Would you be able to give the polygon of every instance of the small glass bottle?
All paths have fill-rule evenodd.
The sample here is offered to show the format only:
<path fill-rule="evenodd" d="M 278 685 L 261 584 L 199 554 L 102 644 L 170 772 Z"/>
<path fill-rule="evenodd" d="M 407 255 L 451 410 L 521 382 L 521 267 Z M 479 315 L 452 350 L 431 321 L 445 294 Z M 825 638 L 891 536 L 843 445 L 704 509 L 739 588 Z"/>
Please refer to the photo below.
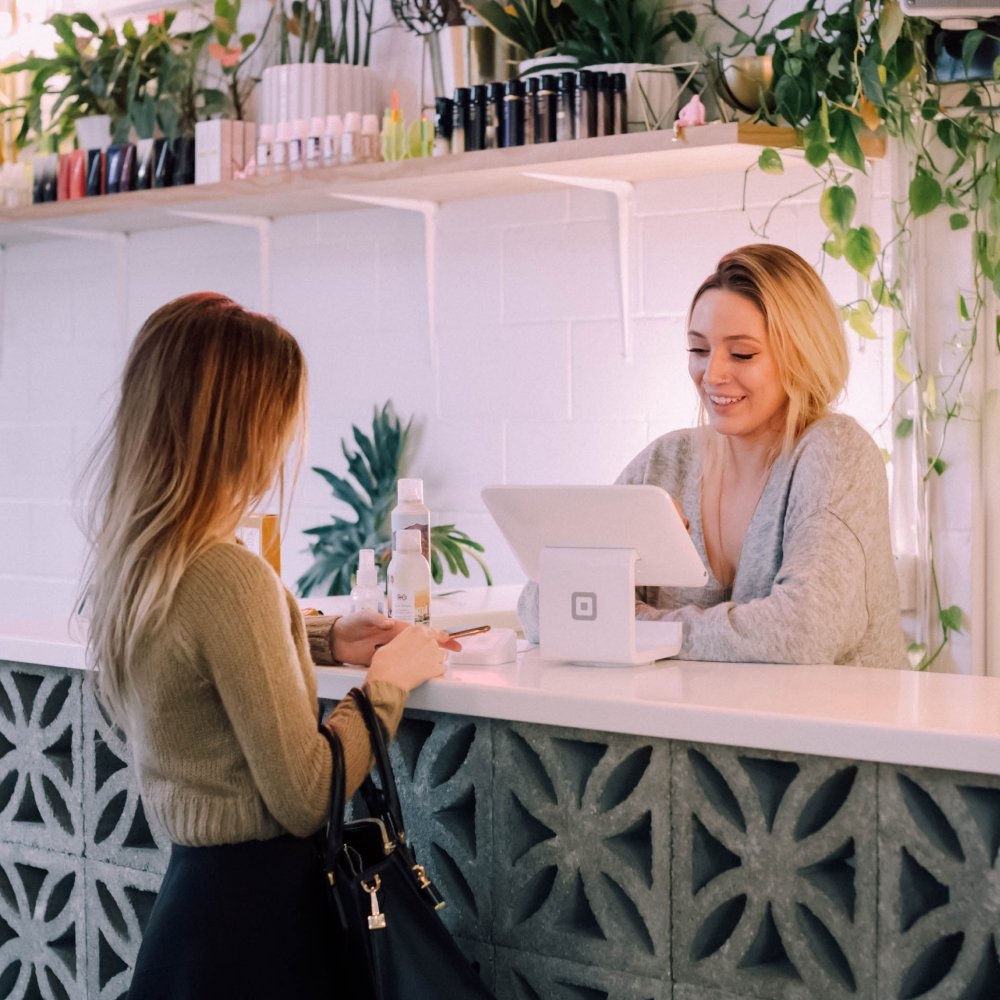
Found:
<path fill-rule="evenodd" d="M 476 85 L 472 90 L 472 95 L 469 105 L 468 116 L 466 121 L 465 144 L 466 150 L 478 151 L 485 148 L 485 133 L 487 109 L 487 89 L 485 85 Z"/>
<path fill-rule="evenodd" d="M 534 144 L 537 140 L 537 128 L 536 124 L 537 114 L 537 94 L 541 80 L 537 77 L 530 77 L 525 80 L 524 98 L 523 102 L 524 112 L 524 140 L 526 145 Z"/>
<path fill-rule="evenodd" d="M 604 136 L 613 134 L 613 108 L 609 73 L 602 71 L 597 71 L 594 75 L 594 85 L 596 100 L 596 110 L 597 136 Z"/>
<path fill-rule="evenodd" d="M 340 154 L 343 129 L 343 122 L 339 113 L 326 116 L 322 142 L 322 162 L 324 166 L 334 166 L 340 162 Z"/>
<path fill-rule="evenodd" d="M 627 78 L 625 73 L 611 73 L 612 109 L 613 134 L 626 134 L 628 130 Z"/>
<path fill-rule="evenodd" d="M 556 104 L 556 141 L 572 140 L 575 135 L 575 127 L 576 111 L 575 107 L 576 91 L 576 72 L 569 71 L 560 74 L 557 81 Z"/>
<path fill-rule="evenodd" d="M 453 103 L 450 98 L 439 96 L 435 98 L 435 107 L 436 117 L 433 148 L 432 155 L 436 157 L 446 155 L 451 152 L 451 146 L 453 115 Z"/>
<path fill-rule="evenodd" d="M 272 168 L 272 150 L 275 139 L 275 127 L 273 123 L 263 123 L 258 127 L 255 160 L 255 168 L 257 173 L 262 176 L 270 173 Z"/>
<path fill-rule="evenodd" d="M 360 162 L 362 154 L 361 133 L 361 117 L 360 112 L 347 112 L 344 118 L 344 129 L 341 139 L 341 151 L 340 162 L 346 165 Z"/>
<path fill-rule="evenodd" d="M 576 107 L 577 112 L 575 133 L 577 138 L 591 138 L 597 135 L 597 110 L 594 73 L 588 70 L 580 70 L 577 74 Z"/>
<path fill-rule="evenodd" d="M 320 167 L 323 161 L 322 150 L 323 137 L 325 128 L 325 120 L 321 117 L 311 117 L 305 147 L 304 165 L 306 169 L 314 169 Z"/>
<path fill-rule="evenodd" d="M 466 133 L 469 114 L 469 107 L 471 100 L 471 89 L 466 87 L 455 87 L 452 105 L 452 116 L 451 149 L 453 153 L 460 153 L 465 151 L 469 148 Z"/>
<path fill-rule="evenodd" d="M 355 585 L 352 589 L 350 595 L 353 601 L 353 608 L 355 612 L 370 610 L 381 613 L 383 606 L 383 593 L 378 584 L 378 578 L 373 549 L 360 549 L 358 567 Z"/>
<path fill-rule="evenodd" d="M 557 79 L 555 75 L 545 74 L 541 78 L 535 101 L 535 142 L 555 142 L 557 133 Z"/>
<path fill-rule="evenodd" d="M 288 120 L 277 123 L 275 130 L 275 137 L 272 147 L 271 169 L 275 172 L 282 172 L 288 169 L 288 163 L 289 147 L 292 141 L 291 124 Z"/>
<path fill-rule="evenodd" d="M 503 138 L 504 87 L 502 82 L 491 82 L 487 87 L 486 115 L 484 125 L 484 148 L 489 149 L 499 148 L 502 144 Z"/>
<path fill-rule="evenodd" d="M 518 79 L 507 80 L 504 86 L 504 99 L 502 146 L 507 147 L 522 146 L 525 141 L 524 99 L 524 89 L 523 82 Z"/>

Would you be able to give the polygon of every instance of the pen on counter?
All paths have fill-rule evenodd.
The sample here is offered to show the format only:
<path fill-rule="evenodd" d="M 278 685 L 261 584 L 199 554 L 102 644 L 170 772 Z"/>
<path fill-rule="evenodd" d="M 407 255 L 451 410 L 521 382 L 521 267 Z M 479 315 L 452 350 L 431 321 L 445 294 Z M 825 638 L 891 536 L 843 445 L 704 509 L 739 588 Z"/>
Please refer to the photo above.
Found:
<path fill-rule="evenodd" d="M 481 625 L 448 632 L 451 638 L 459 638 L 484 633 L 490 631 L 491 625 Z"/>

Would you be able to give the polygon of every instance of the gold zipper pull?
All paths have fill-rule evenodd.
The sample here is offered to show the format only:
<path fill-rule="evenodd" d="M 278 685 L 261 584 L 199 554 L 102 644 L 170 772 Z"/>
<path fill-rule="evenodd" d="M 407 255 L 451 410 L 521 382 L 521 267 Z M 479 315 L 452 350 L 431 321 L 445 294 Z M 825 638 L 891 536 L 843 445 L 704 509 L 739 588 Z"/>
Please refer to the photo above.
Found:
<path fill-rule="evenodd" d="M 380 876 L 376 874 L 374 882 L 371 886 L 367 883 L 361 880 L 361 885 L 365 892 L 369 893 L 371 906 L 371 913 L 368 919 L 368 929 L 371 931 L 379 929 L 384 929 L 386 926 L 386 916 L 379 909 L 377 897 L 377 893 L 381 885 L 381 881 Z"/>

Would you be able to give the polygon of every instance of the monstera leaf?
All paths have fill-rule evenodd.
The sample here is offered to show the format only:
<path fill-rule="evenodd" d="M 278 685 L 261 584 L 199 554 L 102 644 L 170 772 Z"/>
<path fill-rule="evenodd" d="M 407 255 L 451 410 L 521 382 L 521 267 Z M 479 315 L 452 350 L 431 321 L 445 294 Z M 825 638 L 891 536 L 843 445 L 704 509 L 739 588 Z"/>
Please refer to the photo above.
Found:
<path fill-rule="evenodd" d="M 342 451 L 347 464 L 347 477 L 319 467 L 312 467 L 329 485 L 334 497 L 349 508 L 352 516 L 331 515 L 330 523 L 307 529 L 303 532 L 312 538 L 309 549 L 314 558 L 313 564 L 297 581 L 299 596 L 312 594 L 343 595 L 350 592 L 361 548 L 374 548 L 377 562 L 386 565 L 391 553 L 390 513 L 397 500 L 397 482 L 402 474 L 412 420 L 402 425 L 390 402 L 374 410 L 370 436 L 352 425 L 354 447 L 342 440 Z M 433 526 L 431 531 L 432 579 L 439 584 L 443 580 L 445 566 L 451 573 L 470 577 L 469 558 L 479 565 L 488 585 L 493 582 L 481 555 L 484 547 L 451 524 Z"/>

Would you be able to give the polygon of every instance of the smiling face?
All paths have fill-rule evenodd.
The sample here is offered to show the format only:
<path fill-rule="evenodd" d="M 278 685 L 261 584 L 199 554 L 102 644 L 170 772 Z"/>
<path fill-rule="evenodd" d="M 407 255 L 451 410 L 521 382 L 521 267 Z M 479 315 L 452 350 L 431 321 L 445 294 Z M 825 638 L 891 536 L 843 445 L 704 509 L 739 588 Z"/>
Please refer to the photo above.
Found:
<path fill-rule="evenodd" d="M 693 306 L 688 334 L 689 373 L 699 394 L 711 425 L 718 433 L 754 442 L 770 443 L 782 437 L 788 397 L 781 385 L 764 317 L 755 304 L 744 296 L 728 290 L 715 288 L 704 292 Z"/>

